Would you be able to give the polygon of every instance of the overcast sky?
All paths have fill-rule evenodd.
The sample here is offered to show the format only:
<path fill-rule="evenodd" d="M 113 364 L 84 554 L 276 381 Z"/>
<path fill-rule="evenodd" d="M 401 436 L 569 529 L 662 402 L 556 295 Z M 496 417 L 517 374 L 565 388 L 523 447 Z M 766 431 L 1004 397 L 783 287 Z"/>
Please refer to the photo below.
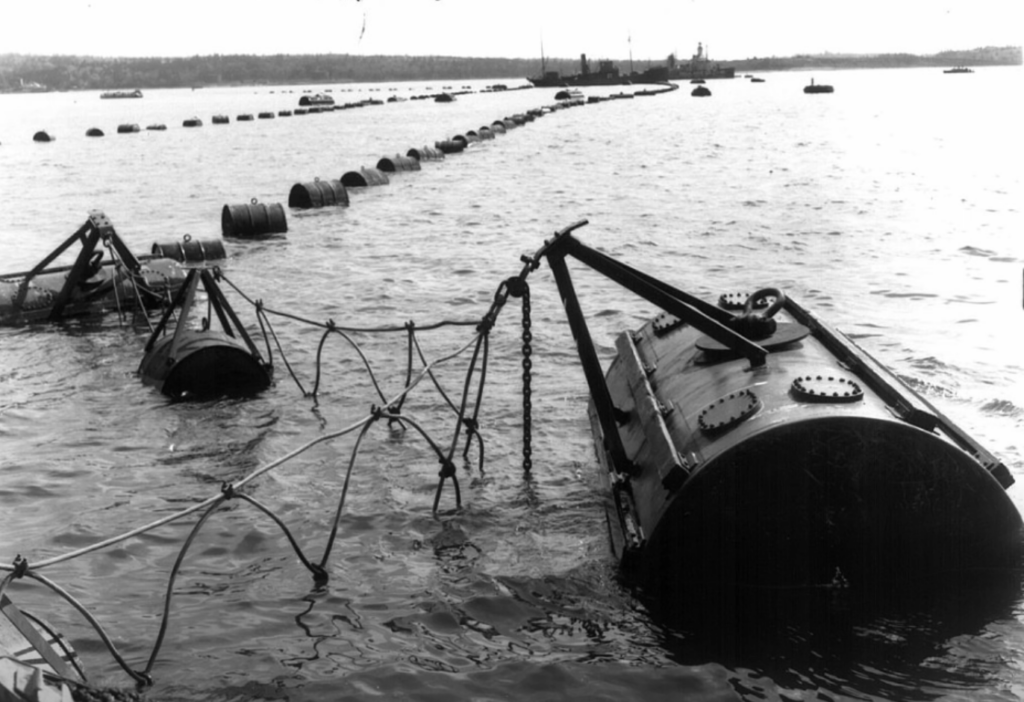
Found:
<path fill-rule="evenodd" d="M 1024 32 L 1024 0 L 335 0 L 55 0 L 33 3 L 22 0 L 1 0 L 0 5 L 0 53 L 65 54 L 108 56 L 182 56 L 218 54 L 309 54 L 324 53 L 539 58 L 542 44 L 547 57 L 574 58 L 585 52 L 591 58 L 663 59 L 670 51 L 687 58 L 702 41 L 711 57 L 723 60 L 826 52 L 904 52 L 921 54 L 991 45 L 1021 45 Z"/>

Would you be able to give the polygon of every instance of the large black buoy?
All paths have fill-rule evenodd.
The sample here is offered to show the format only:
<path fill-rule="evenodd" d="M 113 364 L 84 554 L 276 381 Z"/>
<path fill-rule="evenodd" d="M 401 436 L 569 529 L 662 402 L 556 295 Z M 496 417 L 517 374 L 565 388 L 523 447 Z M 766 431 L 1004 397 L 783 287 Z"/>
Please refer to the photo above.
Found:
<path fill-rule="evenodd" d="M 257 394 L 271 385 L 273 372 L 272 365 L 264 360 L 218 286 L 211 271 L 205 268 L 192 268 L 173 303 L 167 310 L 147 343 L 144 356 L 138 371 L 143 383 L 153 387 L 174 400 L 207 399 L 226 396 L 238 397 Z M 220 321 L 221 330 L 211 329 L 211 318 L 204 319 L 196 326 L 190 323 L 190 315 L 195 305 L 197 289 L 201 284 L 205 290 L 211 316 Z M 179 306 L 178 319 L 173 334 L 166 334 L 168 322 Z"/>
<path fill-rule="evenodd" d="M 381 158 L 378 162 L 376 168 L 383 172 L 390 172 L 417 171 L 422 170 L 419 160 L 410 156 L 395 155 L 395 156 Z"/>
<path fill-rule="evenodd" d="M 312 182 L 298 183 L 293 186 L 289 194 L 288 206 L 293 208 L 304 209 L 327 207 L 332 206 L 345 207 L 349 206 L 349 197 L 346 189 L 340 180 L 322 180 L 317 178 Z"/>
<path fill-rule="evenodd" d="M 56 137 L 50 133 L 44 130 L 40 130 L 34 134 L 33 141 L 38 142 L 45 143 L 49 142 L 54 141 Z"/>
<path fill-rule="evenodd" d="M 283 207 L 278 203 L 267 205 L 259 203 L 254 197 L 248 205 L 224 205 L 222 212 L 222 235 L 226 237 L 247 238 L 261 238 L 287 232 L 287 222 Z"/>
<path fill-rule="evenodd" d="M 425 146 L 420 148 L 410 148 L 406 155 L 419 161 L 435 161 L 444 160 L 445 156 L 443 152 L 434 147 Z"/>
<path fill-rule="evenodd" d="M 365 187 L 370 186 L 385 185 L 389 183 L 387 175 L 377 168 L 370 168 L 364 167 L 357 171 L 351 171 L 344 174 L 341 179 L 342 184 L 348 187 Z"/>

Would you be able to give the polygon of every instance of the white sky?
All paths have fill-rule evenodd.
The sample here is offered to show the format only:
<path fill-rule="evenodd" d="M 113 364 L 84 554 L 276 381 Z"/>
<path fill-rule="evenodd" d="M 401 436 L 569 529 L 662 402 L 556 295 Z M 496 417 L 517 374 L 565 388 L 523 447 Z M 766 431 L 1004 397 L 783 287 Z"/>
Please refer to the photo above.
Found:
<path fill-rule="evenodd" d="M 712 57 L 722 60 L 830 51 L 858 53 L 903 52 L 920 54 L 990 45 L 1021 45 L 1024 32 L 1024 0 L 681 0 L 174 0 L 155 2 L 151 0 L 0 0 L 0 53 L 65 54 L 108 56 L 182 56 L 218 54 L 375 54 L 539 58 L 542 43 L 547 57 L 574 58 L 585 52 L 591 59 L 612 58 L 659 61 L 674 50 L 682 59 L 691 55 L 701 40 Z"/>

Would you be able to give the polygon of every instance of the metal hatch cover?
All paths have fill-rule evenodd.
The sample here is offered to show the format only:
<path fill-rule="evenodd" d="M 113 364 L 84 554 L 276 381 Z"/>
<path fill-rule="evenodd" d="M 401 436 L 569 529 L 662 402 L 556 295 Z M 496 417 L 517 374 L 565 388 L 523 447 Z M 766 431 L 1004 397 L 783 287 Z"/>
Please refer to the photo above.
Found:
<path fill-rule="evenodd" d="M 842 377 L 818 375 L 809 375 L 796 378 L 792 383 L 791 388 L 794 397 L 803 401 L 821 403 L 852 403 L 862 400 L 864 396 L 863 391 L 859 384 L 854 380 Z"/>
<path fill-rule="evenodd" d="M 706 432 L 716 432 L 735 426 L 753 415 L 762 405 L 760 400 L 750 389 L 744 389 L 720 398 L 703 409 L 698 416 L 698 423 L 701 429 Z"/>

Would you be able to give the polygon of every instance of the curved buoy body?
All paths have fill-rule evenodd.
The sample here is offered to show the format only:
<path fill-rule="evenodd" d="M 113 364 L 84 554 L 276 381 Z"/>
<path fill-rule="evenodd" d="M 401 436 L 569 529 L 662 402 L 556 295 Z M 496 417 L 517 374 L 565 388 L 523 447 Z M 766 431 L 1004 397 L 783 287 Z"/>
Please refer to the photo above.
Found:
<path fill-rule="evenodd" d="M 117 129 L 117 133 L 138 133 L 140 130 L 139 124 L 129 123 L 119 125 Z"/>
<path fill-rule="evenodd" d="M 236 121 L 253 121 L 253 115 L 250 113 L 237 114 Z"/>
<path fill-rule="evenodd" d="M 419 160 L 408 156 L 394 155 L 396 156 L 381 158 L 378 162 L 376 168 L 383 172 L 418 171 L 422 169 Z"/>
<path fill-rule="evenodd" d="M 0 325 L 16 325 L 49 319 L 56 300 L 64 287 L 72 266 L 63 266 L 44 270 L 29 278 L 26 272 L 0 276 Z M 65 316 L 76 316 L 101 312 L 135 305 L 137 291 L 133 280 L 122 267 L 107 261 L 90 270 L 81 283 L 73 288 L 61 314 Z M 174 260 L 162 257 L 142 256 L 140 273 L 145 293 L 139 296 L 148 310 L 158 308 L 179 289 L 187 272 Z"/>
<path fill-rule="evenodd" d="M 139 371 L 143 383 L 174 399 L 198 399 L 225 396 L 245 396 L 258 393 L 269 387 L 272 381 L 272 371 L 259 359 L 254 357 L 241 341 L 222 332 L 209 330 L 185 330 L 180 334 L 173 358 L 170 353 L 175 336 L 171 335 L 159 339 L 143 359 Z"/>
<path fill-rule="evenodd" d="M 281 117 L 288 117 L 292 116 L 292 111 L 290 110 L 280 110 L 277 114 Z"/>
<path fill-rule="evenodd" d="M 191 128 L 194 127 L 203 127 L 203 121 L 197 117 L 183 120 L 183 126 Z"/>
<path fill-rule="evenodd" d="M 288 206 L 300 209 L 320 208 L 330 206 L 348 207 L 349 203 L 349 198 L 345 187 L 340 180 L 323 180 L 317 179 L 312 182 L 294 184 L 289 195 Z"/>
<path fill-rule="evenodd" d="M 202 263 L 226 259 L 227 256 L 223 241 L 218 239 L 199 240 L 186 235 L 182 240 L 168 242 L 155 242 L 152 247 L 152 254 L 159 257 L 171 259 L 180 263 Z"/>
<path fill-rule="evenodd" d="M 226 115 L 214 115 L 211 120 L 213 124 L 227 124 L 230 122 L 230 118 Z"/>
<path fill-rule="evenodd" d="M 494 133 L 501 134 L 506 134 L 506 126 L 503 121 L 499 121 L 492 122 L 491 129 Z"/>
<path fill-rule="evenodd" d="M 273 112 L 266 111 L 258 113 L 258 119 L 274 119 L 275 116 Z"/>
<path fill-rule="evenodd" d="M 87 129 L 86 136 L 91 137 L 103 137 L 104 133 L 100 128 L 93 128 Z"/>
<path fill-rule="evenodd" d="M 482 126 L 477 133 L 481 140 L 489 140 L 495 138 L 495 134 L 493 130 L 487 126 Z"/>
<path fill-rule="evenodd" d="M 389 183 L 389 179 L 383 172 L 376 168 L 368 168 L 364 167 L 357 171 L 351 171 L 344 174 L 341 179 L 342 184 L 348 187 L 365 187 L 370 186 L 385 185 Z"/>
<path fill-rule="evenodd" d="M 40 130 L 34 134 L 33 141 L 43 143 L 54 141 L 56 137 L 50 133 L 44 130 Z"/>
<path fill-rule="evenodd" d="M 425 161 L 435 161 L 444 160 L 445 156 L 441 150 L 434 147 L 425 146 L 420 148 L 412 148 L 407 151 L 407 156 L 415 159 L 420 162 Z"/>
<path fill-rule="evenodd" d="M 698 97 L 704 97 L 711 96 L 711 92 L 705 85 L 699 85 L 691 92 L 691 96 Z"/>
<path fill-rule="evenodd" d="M 464 150 L 466 145 L 465 141 L 446 140 L 435 142 L 435 147 L 445 154 L 458 153 Z"/>
<path fill-rule="evenodd" d="M 249 238 L 262 237 L 287 232 L 287 223 L 283 207 L 278 203 L 267 205 L 259 203 L 254 198 L 251 203 L 246 205 L 224 205 L 222 212 L 222 235 L 226 237 Z"/>

